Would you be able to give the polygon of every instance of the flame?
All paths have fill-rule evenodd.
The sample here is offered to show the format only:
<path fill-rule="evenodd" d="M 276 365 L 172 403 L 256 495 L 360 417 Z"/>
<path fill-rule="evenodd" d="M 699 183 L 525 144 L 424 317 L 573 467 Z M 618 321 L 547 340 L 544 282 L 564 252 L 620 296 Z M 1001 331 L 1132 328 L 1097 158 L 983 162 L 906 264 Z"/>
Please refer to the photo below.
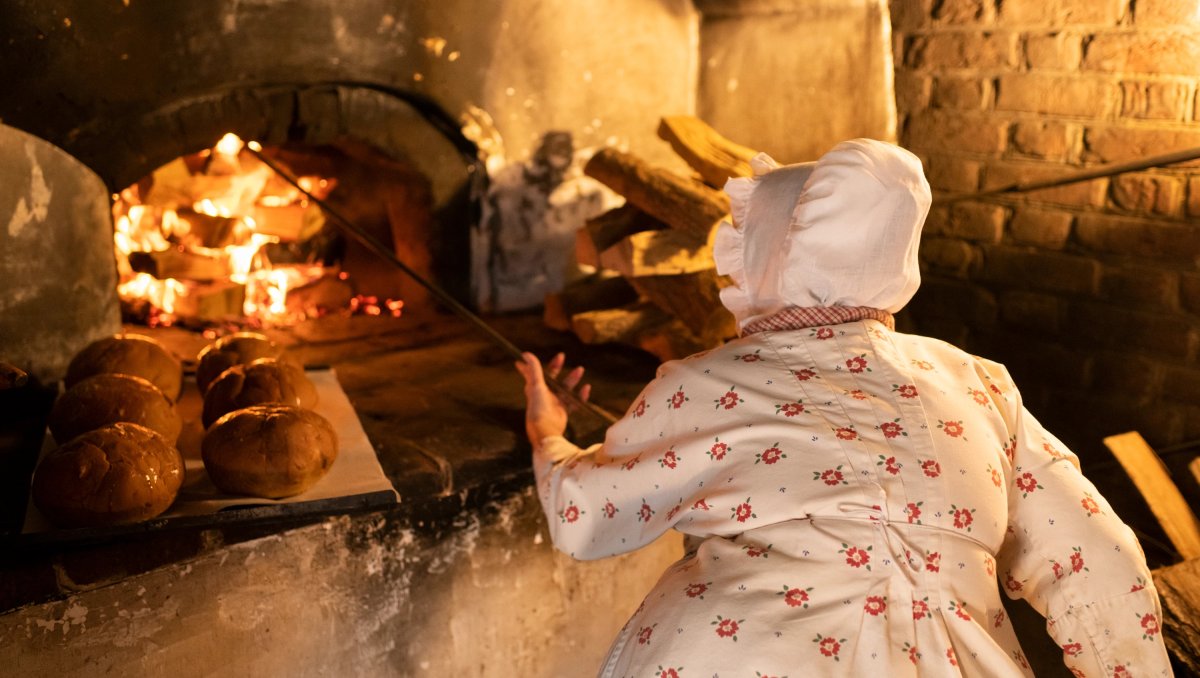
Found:
<path fill-rule="evenodd" d="M 225 322 L 226 305 L 244 300 L 241 309 L 249 324 L 288 324 L 331 311 L 301 295 L 289 305 L 290 292 L 325 278 L 333 288 L 315 288 L 312 299 L 350 298 L 346 312 L 400 316 L 403 301 L 354 295 L 346 272 L 314 264 L 272 265 L 266 246 L 305 236 L 295 220 L 303 217 L 310 201 L 291 186 L 279 195 L 279 183 L 269 181 L 269 170 L 259 162 L 240 162 L 238 157 L 244 147 L 261 152 L 261 145 L 230 133 L 223 136 L 212 149 L 196 154 L 203 171 L 181 159 L 155 172 L 152 181 L 134 185 L 113 194 L 114 245 L 120 278 L 119 297 L 150 324 L 170 325 L 178 320 L 177 314 L 218 313 L 206 321 Z M 307 175 L 297 180 L 304 190 L 323 198 L 336 187 L 336 179 Z M 232 243 L 222 247 L 206 247 L 201 243 L 218 241 Z M 187 218 L 187 210 L 216 220 Z M 165 277 L 159 279 L 145 270 L 154 270 Z M 303 303 L 313 303 L 313 308 L 300 308 Z"/>
<path fill-rule="evenodd" d="M 227 133 L 218 141 L 214 148 L 216 152 L 229 156 L 235 156 L 240 152 L 244 145 L 241 139 L 236 135 L 232 133 Z"/>

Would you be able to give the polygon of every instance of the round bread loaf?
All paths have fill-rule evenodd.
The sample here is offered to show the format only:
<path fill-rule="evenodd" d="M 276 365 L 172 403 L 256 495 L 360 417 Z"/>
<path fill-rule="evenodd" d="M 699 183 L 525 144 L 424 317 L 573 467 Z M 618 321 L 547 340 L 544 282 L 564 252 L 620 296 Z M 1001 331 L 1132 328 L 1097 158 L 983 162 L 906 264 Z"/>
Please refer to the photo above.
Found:
<path fill-rule="evenodd" d="M 247 365 L 236 365 L 226 370 L 211 384 L 205 394 L 202 421 L 206 429 L 226 413 L 252 406 L 272 403 L 307 408 L 315 407 L 318 397 L 315 387 L 304 373 L 302 368 L 292 363 L 275 359 L 259 359 Z"/>
<path fill-rule="evenodd" d="M 47 454 L 38 464 L 32 483 L 32 499 L 45 517 L 58 527 L 96 527 L 147 520 L 164 512 L 173 502 L 184 479 L 184 464 L 181 454 L 156 432 L 136 424 L 121 422 L 86 432 Z"/>
<path fill-rule="evenodd" d="M 140 377 L 124 374 L 97 374 L 76 383 L 57 400 L 49 416 L 48 425 L 56 441 L 62 444 L 83 433 L 113 423 L 128 422 L 142 425 L 162 435 L 170 445 L 175 445 L 182 428 L 182 420 L 174 404 L 155 385 Z"/>
<path fill-rule="evenodd" d="M 337 457 L 338 449 L 336 434 L 328 420 L 313 411 L 295 407 L 271 404 L 251 407 L 231 412 L 218 420 L 206 434 L 202 443 L 202 457 L 207 473 L 215 486 L 225 492 L 275 499 L 295 495 L 307 490 L 327 473 Z"/>
<path fill-rule="evenodd" d="M 66 386 L 70 387 L 88 377 L 102 373 L 113 373 L 128 374 L 141 377 L 151 382 L 173 401 L 178 401 L 182 385 L 182 365 L 164 346 L 152 338 L 134 334 L 120 334 L 93 342 L 76 355 L 69 364 L 65 380 Z"/>
<path fill-rule="evenodd" d="M 196 378 L 201 394 L 206 392 L 210 384 L 214 381 L 227 369 L 235 365 L 246 364 L 258 359 L 267 358 L 280 358 L 283 353 L 282 348 L 261 334 L 250 332 L 240 332 L 222 337 L 206 347 L 199 353 Z"/>

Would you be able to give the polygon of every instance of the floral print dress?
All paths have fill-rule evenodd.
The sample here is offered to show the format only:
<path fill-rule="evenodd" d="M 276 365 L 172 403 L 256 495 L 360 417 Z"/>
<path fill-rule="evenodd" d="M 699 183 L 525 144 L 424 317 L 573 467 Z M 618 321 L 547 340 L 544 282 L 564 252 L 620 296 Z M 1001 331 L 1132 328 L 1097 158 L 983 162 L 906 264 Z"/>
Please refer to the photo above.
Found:
<path fill-rule="evenodd" d="M 792 318 L 708 352 L 664 364 L 621 421 L 609 430 L 605 443 L 583 451 L 559 436 L 545 439 L 534 451 L 540 496 L 556 547 L 579 559 L 593 559 L 635 550 L 674 527 L 700 545 L 665 572 L 614 642 L 601 676 L 741 677 L 789 676 L 1032 676 L 1000 600 L 1000 591 L 1026 600 L 1047 617 L 1047 629 L 1063 651 L 1063 660 L 1076 676 L 1171 675 L 1159 630 L 1160 606 L 1137 541 L 1079 469 L 1076 457 L 1031 417 L 1004 368 L 934 339 L 897 333 L 871 313 L 849 313 L 850 323 L 812 325 Z"/>

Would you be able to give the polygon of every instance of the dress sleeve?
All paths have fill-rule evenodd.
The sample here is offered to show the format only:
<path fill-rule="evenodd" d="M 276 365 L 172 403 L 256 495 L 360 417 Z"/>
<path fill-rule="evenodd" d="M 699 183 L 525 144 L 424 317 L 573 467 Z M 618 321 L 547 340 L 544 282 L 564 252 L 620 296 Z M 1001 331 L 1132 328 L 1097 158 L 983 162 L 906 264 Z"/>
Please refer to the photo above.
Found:
<path fill-rule="evenodd" d="M 1006 539 L 997 558 L 1008 597 L 1024 599 L 1047 619 L 1047 631 L 1062 649 L 1066 666 L 1077 676 L 1172 676 L 1169 660 L 1160 632 L 1161 606 L 1138 541 L 1088 479 L 1080 472 L 1078 458 L 1039 424 L 1023 406 L 1020 395 L 1003 366 L 986 363 L 983 375 L 1008 423 L 1008 525 Z"/>
<path fill-rule="evenodd" d="M 690 496 L 704 465 L 680 452 L 681 446 L 692 437 L 681 414 L 667 411 L 676 389 L 668 387 L 661 376 L 644 389 L 624 417 L 608 430 L 604 443 L 583 450 L 561 436 L 550 436 L 534 446 L 533 461 L 539 496 L 549 527 L 551 538 L 557 548 L 577 559 L 594 559 L 631 551 L 655 540 L 676 523 L 683 508 L 690 506 Z"/>

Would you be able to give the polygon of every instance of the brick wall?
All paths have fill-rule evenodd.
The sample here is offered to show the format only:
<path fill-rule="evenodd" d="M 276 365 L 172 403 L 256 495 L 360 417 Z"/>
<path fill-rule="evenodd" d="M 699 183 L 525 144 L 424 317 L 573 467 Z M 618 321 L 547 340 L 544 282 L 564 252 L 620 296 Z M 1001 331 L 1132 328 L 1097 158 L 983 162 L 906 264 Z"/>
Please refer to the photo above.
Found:
<path fill-rule="evenodd" d="M 1156 447 L 1200 438 L 1200 162 L 1044 190 L 1016 197 L 964 202 L 932 209 L 921 250 L 925 284 L 901 320 L 908 329 L 941 337 L 1009 365 L 1032 411 L 1084 456 L 1100 454 L 1102 436 L 1136 428 Z M 935 194 L 978 190 L 1200 145 L 1200 4 L 1195 0 L 891 0 L 900 142 L 922 157 Z"/>

